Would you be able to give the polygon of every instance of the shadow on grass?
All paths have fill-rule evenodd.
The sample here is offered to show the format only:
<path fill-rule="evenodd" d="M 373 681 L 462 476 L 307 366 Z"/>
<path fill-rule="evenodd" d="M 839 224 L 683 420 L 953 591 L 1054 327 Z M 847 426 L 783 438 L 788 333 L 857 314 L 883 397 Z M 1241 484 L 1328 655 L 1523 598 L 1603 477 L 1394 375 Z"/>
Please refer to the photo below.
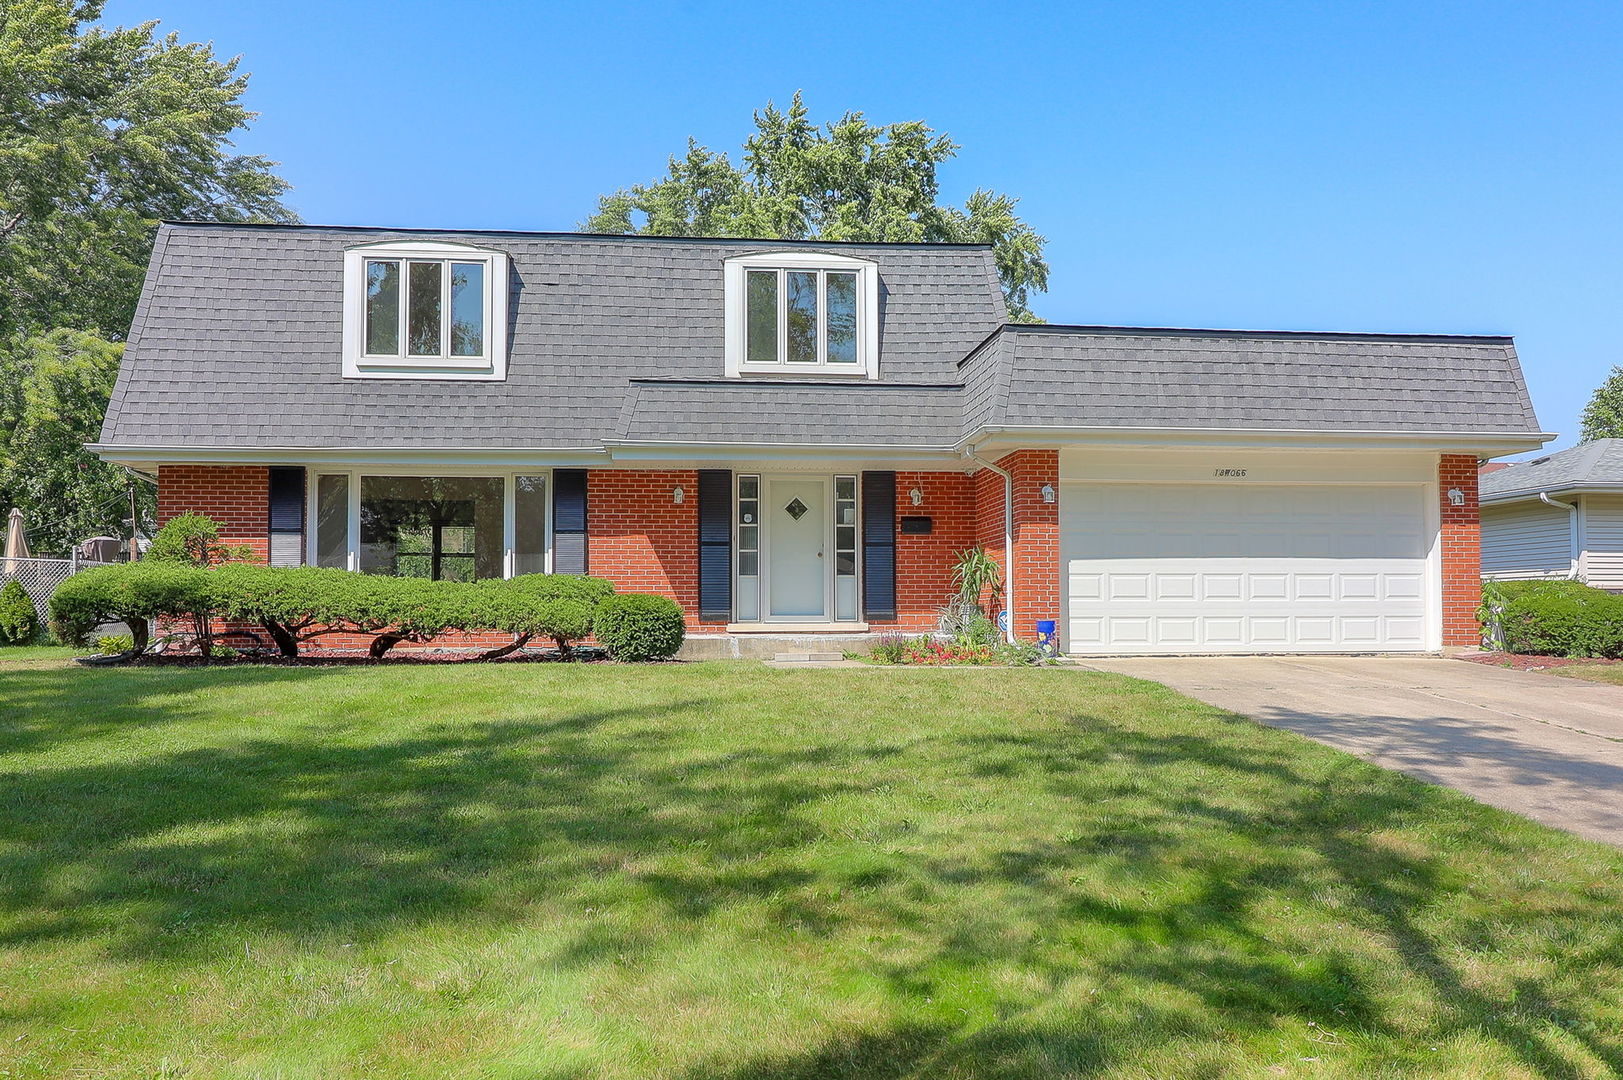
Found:
<path fill-rule="evenodd" d="M 1281 906 L 1307 906 L 1379 941 L 1431 1003 L 1425 1038 L 1487 1037 L 1541 1076 L 1591 1076 L 1571 1046 L 1622 1072 L 1623 1054 L 1609 1034 L 1595 1031 L 1584 1004 L 1618 992 L 1613 936 L 1593 931 L 1615 916 L 1616 888 L 1476 921 L 1443 918 L 1474 886 L 1444 855 L 1392 844 L 1384 835 L 1421 824 L 1509 866 L 1523 840 L 1456 797 L 1267 732 L 1215 710 L 1186 709 L 1177 725 L 1133 725 L 1072 707 L 1065 724 L 1002 723 L 997 731 L 960 726 L 932 749 L 816 735 L 824 708 L 906 709 L 878 696 L 862 705 L 805 678 L 805 738 L 696 752 L 686 734 L 716 723 L 722 705 L 750 702 L 753 682 L 802 676 L 753 674 L 714 689 L 678 682 L 647 704 L 585 708 L 538 703 L 524 719 L 414 724 L 408 737 L 370 742 L 327 731 L 0 772 L 0 946 L 99 934 L 121 955 L 199 961 L 246 931 L 362 937 L 418 920 L 517 921 L 538 903 L 651 905 L 695 934 L 729 911 L 764 908 L 766 930 L 841 946 L 876 925 L 925 943 L 904 961 L 856 950 L 898 1004 L 889 1020 L 783 1057 L 711 1062 L 691 1075 L 760 1080 L 831 1077 L 1090 1075 L 1123 1059 L 1132 1029 L 1164 1038 L 1246 1039 L 1277 1031 L 1283 1019 L 1401 1040 L 1413 1025 L 1369 985 L 1370 956 L 1333 937 L 1303 942 L 1276 913 Z M 275 695 L 331 676 L 330 670 L 236 669 L 81 682 L 77 672 L 32 672 L 6 677 L 0 700 L 23 717 L 0 725 L 0 747 L 39 750 L 109 730 L 195 721 L 213 706 L 183 692 L 213 685 Z M 919 837 L 917 810 L 894 807 L 880 791 L 910 779 L 941 790 L 972 828 L 974 799 L 999 800 L 1012 790 L 1052 811 L 1052 830 L 947 842 Z M 1515 985 L 1515 1003 L 1495 998 L 1462 970 L 1461 952 L 1489 959 L 1530 939 L 1562 943 L 1575 957 L 1559 993 L 1531 978 Z M 551 962 L 582 968 L 663 947 L 633 931 L 583 927 Z M 1052 1012 L 1084 981 L 1136 1018 L 1113 1039 L 1107 1025 L 1066 1023 Z M 980 1012 L 921 1020 L 916 1007 L 1014 969 L 1024 988 L 992 994 Z M 808 807 L 858 799 L 865 812 L 840 860 L 811 857 L 838 840 Z"/>

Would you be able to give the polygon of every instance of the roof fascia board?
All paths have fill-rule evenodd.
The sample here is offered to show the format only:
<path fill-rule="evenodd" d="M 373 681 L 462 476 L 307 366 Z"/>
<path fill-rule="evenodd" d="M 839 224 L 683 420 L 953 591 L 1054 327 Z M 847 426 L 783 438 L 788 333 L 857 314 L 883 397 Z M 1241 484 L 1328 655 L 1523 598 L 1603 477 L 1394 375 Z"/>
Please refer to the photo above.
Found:
<path fill-rule="evenodd" d="M 1554 495 L 1616 495 L 1623 494 L 1623 483 L 1608 484 L 1582 482 L 1529 487 L 1480 495 L 1479 502 L 1485 505 L 1538 499 L 1540 493 Z"/>
<path fill-rule="evenodd" d="M 1215 429 L 1116 426 L 1097 427 L 1028 426 L 1024 427 L 983 427 L 969 437 L 963 445 L 973 448 L 1031 446 L 1060 447 L 1093 445 L 1167 447 L 1223 447 L 1362 448 L 1419 449 L 1503 454 L 1537 449 L 1557 436 L 1547 433 L 1491 432 L 1431 432 L 1352 430 L 1294 430 L 1227 428 Z"/>
<path fill-rule="evenodd" d="M 403 449 L 397 446 L 320 448 L 260 446 L 256 447 L 162 446 L 90 444 L 86 447 L 104 460 L 136 468 L 159 464 L 306 464 L 324 466 L 373 465 L 471 466 L 562 466 L 600 464 L 609 456 L 602 447 L 476 448 L 441 448 Z"/>

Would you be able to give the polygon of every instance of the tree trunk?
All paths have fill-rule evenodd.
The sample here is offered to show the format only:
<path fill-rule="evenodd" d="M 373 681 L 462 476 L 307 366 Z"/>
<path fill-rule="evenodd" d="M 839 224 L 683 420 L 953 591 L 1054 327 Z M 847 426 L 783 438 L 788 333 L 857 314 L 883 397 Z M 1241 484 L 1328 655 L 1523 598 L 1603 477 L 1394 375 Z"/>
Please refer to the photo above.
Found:
<path fill-rule="evenodd" d="M 405 639 L 405 635 L 391 634 L 385 634 L 376 636 L 369 647 L 369 656 L 373 659 L 382 659 L 387 652 L 400 642 Z"/>
<path fill-rule="evenodd" d="M 282 656 L 292 658 L 298 657 L 298 639 L 289 629 L 274 620 L 266 619 L 261 619 L 261 624 L 277 646 Z"/>
<path fill-rule="evenodd" d="M 508 655 L 523 648 L 531 640 L 532 634 L 521 634 L 516 636 L 513 641 L 501 647 L 481 653 L 478 659 L 483 660 L 494 660 Z"/>
<path fill-rule="evenodd" d="M 149 645 L 149 632 L 147 620 L 143 618 L 126 619 L 126 624 L 131 632 L 132 641 L 131 658 L 138 657 L 146 651 Z"/>

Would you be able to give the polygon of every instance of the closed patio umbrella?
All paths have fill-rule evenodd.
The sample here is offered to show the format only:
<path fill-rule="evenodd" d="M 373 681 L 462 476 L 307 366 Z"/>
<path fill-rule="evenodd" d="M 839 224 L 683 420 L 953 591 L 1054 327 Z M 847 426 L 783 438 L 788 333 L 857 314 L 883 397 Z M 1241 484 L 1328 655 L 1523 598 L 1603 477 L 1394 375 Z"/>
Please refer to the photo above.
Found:
<path fill-rule="evenodd" d="M 14 507 L 9 513 L 4 555 L 4 569 L 6 574 L 14 576 L 21 569 L 16 562 L 30 557 L 23 521 L 23 515 L 20 509 Z"/>

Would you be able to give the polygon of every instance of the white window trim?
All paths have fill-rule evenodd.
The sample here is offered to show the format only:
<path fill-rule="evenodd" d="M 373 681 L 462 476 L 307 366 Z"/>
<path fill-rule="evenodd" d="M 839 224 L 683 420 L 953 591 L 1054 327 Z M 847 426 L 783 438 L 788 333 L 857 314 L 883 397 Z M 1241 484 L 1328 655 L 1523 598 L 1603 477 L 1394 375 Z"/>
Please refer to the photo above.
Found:
<path fill-rule="evenodd" d="M 503 482 L 503 579 L 514 578 L 516 555 L 516 477 L 521 476 L 541 476 L 545 478 L 544 499 L 544 573 L 554 573 L 553 472 L 552 468 L 498 470 L 447 467 L 397 467 L 327 468 L 312 466 L 307 469 L 306 508 L 305 565 L 316 566 L 318 556 L 318 499 L 319 477 L 341 474 L 347 478 L 346 570 L 360 573 L 361 477 L 366 476 L 444 477 L 502 478 Z"/>
<path fill-rule="evenodd" d="M 833 377 L 879 379 L 879 277 L 877 264 L 869 260 L 820 252 L 780 251 L 733 257 L 724 263 L 725 373 L 729 378 L 762 375 L 780 377 Z M 748 363 L 746 342 L 747 316 L 745 288 L 746 272 L 751 269 L 804 270 L 839 270 L 857 273 L 857 364 L 818 364 L 778 362 L 770 364 Z"/>
<path fill-rule="evenodd" d="M 502 252 L 442 241 L 386 241 L 353 247 L 344 252 L 343 347 L 343 378 L 369 378 L 504 381 L 507 367 L 508 259 Z M 484 315 L 485 319 L 484 354 L 472 357 L 415 357 L 411 356 L 379 357 L 365 355 L 366 261 L 379 259 L 479 262 L 485 265 Z M 404 271 L 401 280 L 401 308 L 406 311 L 408 285 Z M 448 302 L 441 319 L 449 320 Z M 449 274 L 443 287 L 448 297 Z"/>

